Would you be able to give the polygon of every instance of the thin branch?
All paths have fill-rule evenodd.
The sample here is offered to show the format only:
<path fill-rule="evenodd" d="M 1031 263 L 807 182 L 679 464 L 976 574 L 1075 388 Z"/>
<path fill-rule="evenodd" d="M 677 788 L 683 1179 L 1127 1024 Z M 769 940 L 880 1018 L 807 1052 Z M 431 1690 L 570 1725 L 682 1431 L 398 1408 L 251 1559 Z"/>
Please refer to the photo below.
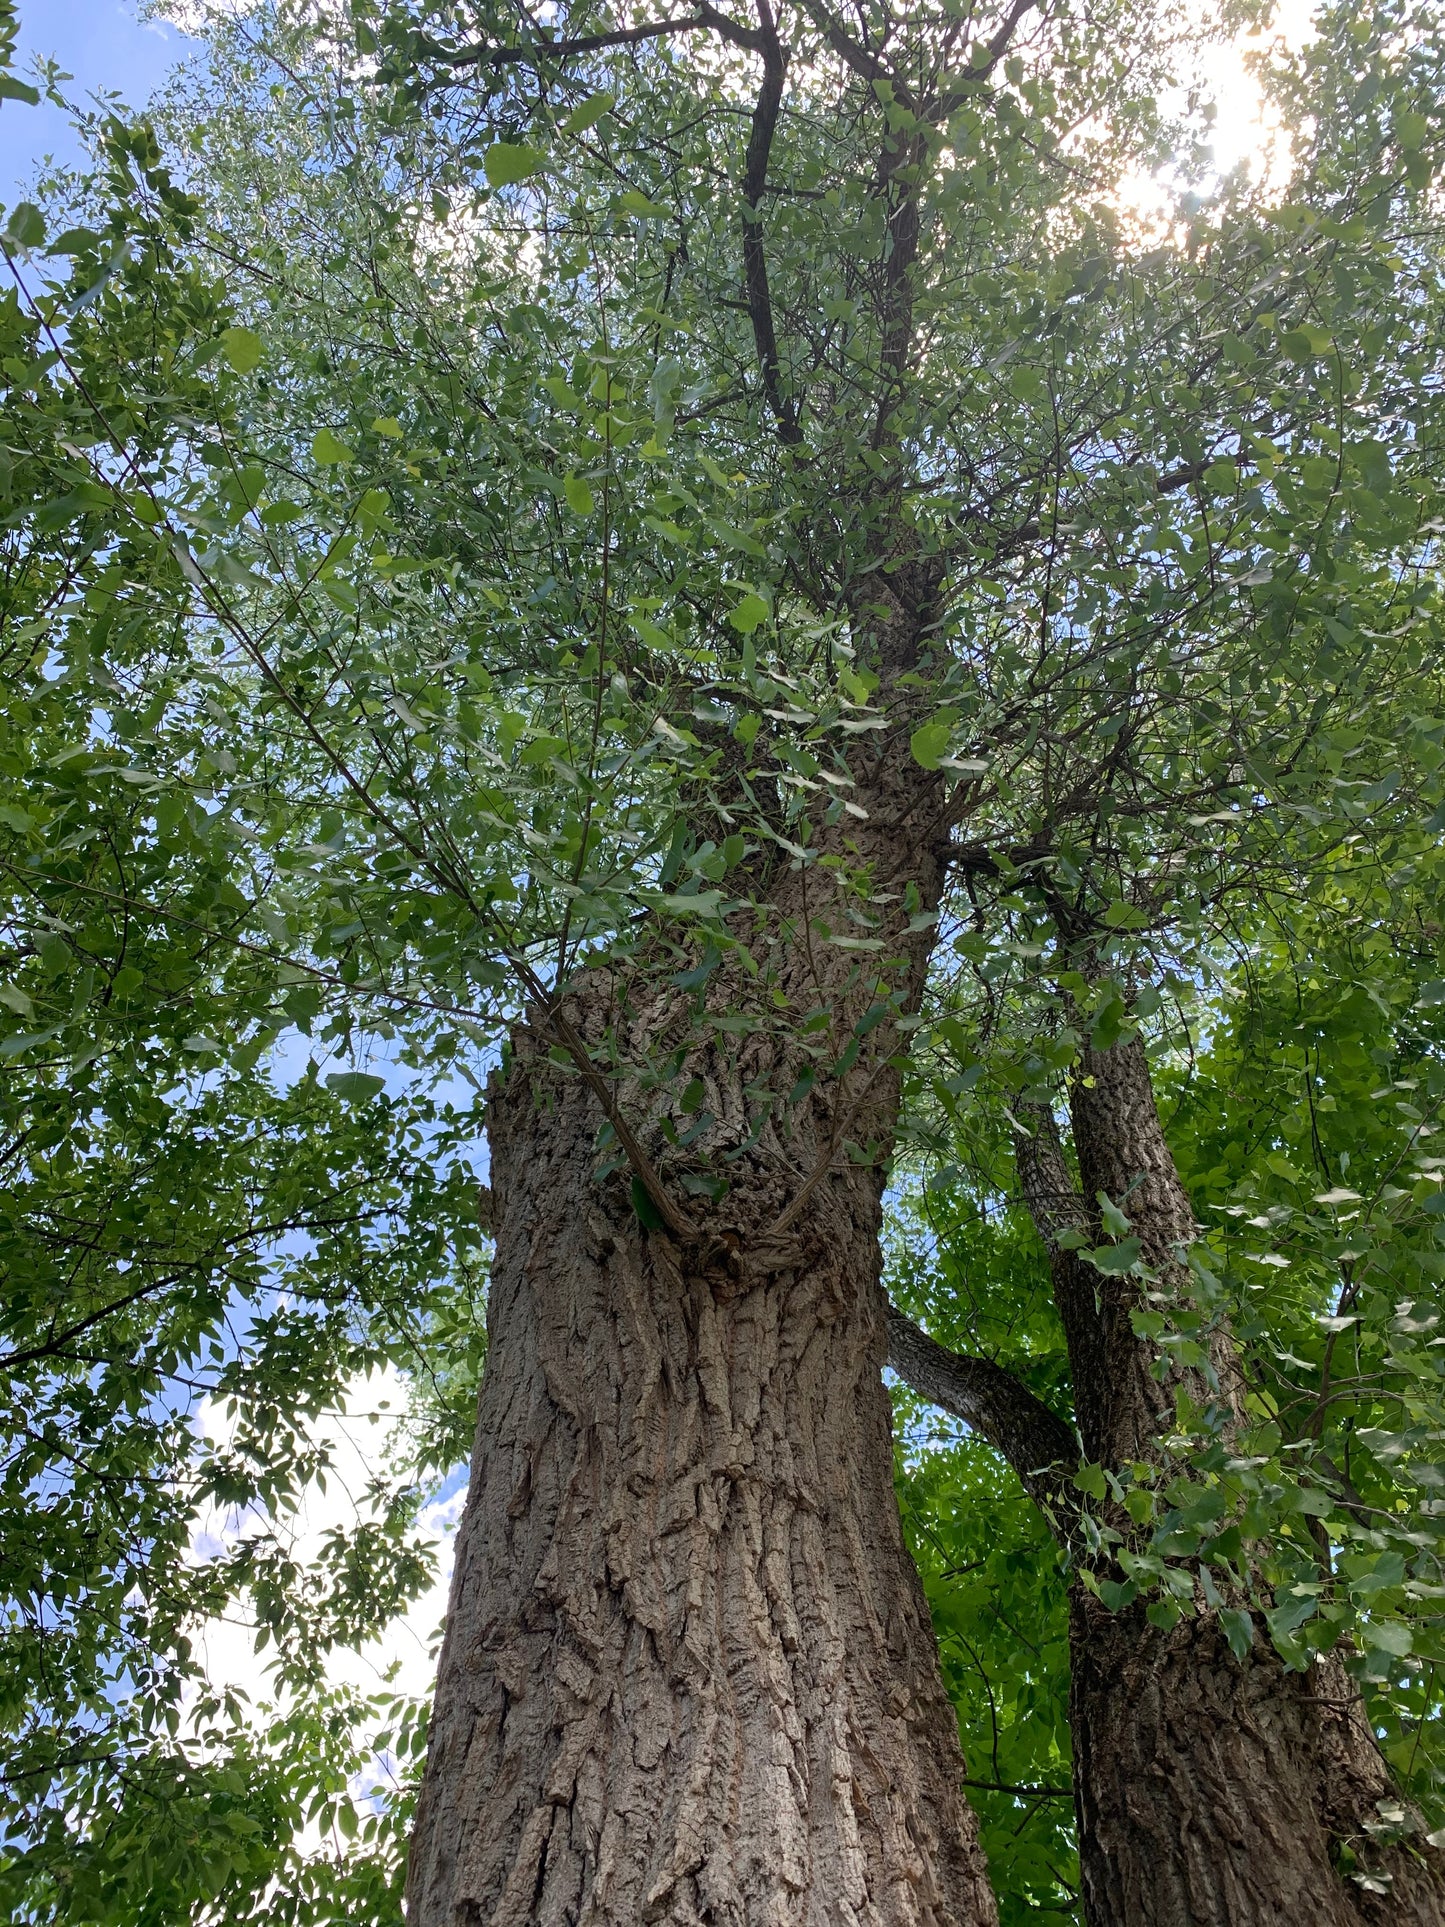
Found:
<path fill-rule="evenodd" d="M 1035 1799 L 1074 1800 L 1073 1788 L 1013 1785 L 992 1781 L 965 1778 L 961 1783 L 965 1788 L 1000 1793 L 1020 1798 Z"/>

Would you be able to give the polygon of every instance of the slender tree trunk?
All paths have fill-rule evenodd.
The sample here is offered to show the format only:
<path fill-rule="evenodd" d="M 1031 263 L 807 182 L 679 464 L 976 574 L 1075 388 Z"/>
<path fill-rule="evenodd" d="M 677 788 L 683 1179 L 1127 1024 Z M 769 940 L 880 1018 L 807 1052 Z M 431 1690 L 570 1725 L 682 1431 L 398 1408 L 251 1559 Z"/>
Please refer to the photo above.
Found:
<path fill-rule="evenodd" d="M 1381 1825 L 1378 1803 L 1398 1798 L 1339 1657 L 1327 1656 L 1302 1674 L 1283 1665 L 1261 1626 L 1246 1658 L 1235 1659 L 1212 1612 L 1187 1615 L 1168 1632 L 1149 1623 L 1142 1602 L 1113 1614 L 1080 1587 L 1071 1607 L 1071 1718 L 1086 1920 L 1094 1927 L 1349 1927 L 1366 1922 L 1445 1927 L 1445 1869 L 1438 1851 L 1378 1847 L 1368 1828 Z M 1135 1041 L 1085 1054 L 1073 1096 L 1073 1123 L 1085 1201 L 1103 1191 L 1128 1212 L 1152 1270 L 1171 1288 L 1187 1296 L 1188 1274 L 1179 1253 L 1195 1236 L 1194 1221 L 1158 1118 L 1145 1051 Z M 1079 1392 L 1081 1420 L 1091 1447 L 1111 1466 L 1156 1458 L 1181 1383 L 1199 1404 L 1212 1398 L 1238 1413 L 1242 1394 L 1232 1341 L 1221 1331 L 1210 1345 L 1218 1388 L 1197 1372 L 1154 1378 L 1152 1348 L 1134 1336 L 1129 1317 L 1138 1293 L 1130 1281 L 1096 1275 L 1097 1330 Z M 1374 1891 L 1337 1866 L 1345 1846 L 1387 1892 Z"/>
<path fill-rule="evenodd" d="M 496 1249 L 489 1306 L 489 1351 L 408 1883 L 409 1927 L 703 1923 L 724 1927 L 986 1927 L 996 1919 L 926 1605 L 903 1539 L 892 1485 L 891 1407 L 880 1377 L 888 1340 L 879 1246 L 883 1170 L 898 1111 L 897 1038 L 877 999 L 917 1004 L 942 885 L 942 783 L 883 743 L 853 793 L 864 813 L 818 827 L 815 850 L 841 864 L 774 865 L 746 922 L 754 968 L 719 967 L 696 1003 L 662 980 L 593 971 L 568 997 L 569 1018 L 594 1049 L 619 1038 L 623 1063 L 671 1066 L 651 1087 L 634 1075 L 618 1093 L 672 1188 L 688 1175 L 732 1180 L 722 1203 L 696 1208 L 696 1238 L 642 1228 L 623 1172 L 598 1182 L 596 1093 L 548 1059 L 546 1037 L 524 1027 L 489 1108 Z M 703 1134 L 686 1152 L 669 1150 L 666 1115 L 687 1083 L 706 1090 Z M 820 1071 L 795 1025 L 824 1013 L 833 1068 Z M 900 614 L 893 664 L 906 668 L 915 621 Z M 868 902 L 874 936 L 860 945 L 849 911 Z M 751 1012 L 759 1026 L 741 1038 L 713 1023 Z M 867 898 L 849 897 L 844 876 L 870 876 Z"/>

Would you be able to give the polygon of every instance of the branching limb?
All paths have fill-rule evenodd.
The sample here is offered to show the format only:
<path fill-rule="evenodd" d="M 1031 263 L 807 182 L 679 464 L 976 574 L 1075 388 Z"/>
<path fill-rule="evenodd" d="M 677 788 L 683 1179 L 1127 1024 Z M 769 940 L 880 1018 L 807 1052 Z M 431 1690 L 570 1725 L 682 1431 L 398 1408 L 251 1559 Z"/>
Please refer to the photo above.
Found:
<path fill-rule="evenodd" d="M 888 66 L 850 36 L 831 12 L 817 0 L 802 0 L 802 9 L 823 37 L 826 43 L 851 71 L 871 85 L 880 80 L 887 80 L 892 86 L 895 100 L 910 111 L 913 106 L 913 97 L 910 90 L 893 73 Z"/>
<path fill-rule="evenodd" d="M 888 1312 L 888 1365 L 918 1394 L 964 1421 L 1005 1457 L 1033 1500 L 1046 1512 L 1058 1536 L 1066 1538 L 1078 1498 L 1070 1478 L 1081 1454 L 1071 1428 L 1008 1370 L 990 1361 L 953 1352 L 938 1343 L 891 1305 Z"/>
<path fill-rule="evenodd" d="M 438 64 L 459 70 L 474 67 L 534 66 L 624 46 L 638 45 L 676 34 L 700 30 L 708 25 L 705 9 L 686 16 L 641 23 L 629 27 L 567 39 L 548 39 L 541 31 L 535 40 L 503 45 L 474 45 L 450 49 L 439 44 L 426 47 L 427 55 Z"/>
<path fill-rule="evenodd" d="M 751 37 L 764 59 L 764 77 L 752 119 L 743 184 L 742 242 L 747 300 L 765 396 L 783 442 L 795 445 L 803 440 L 794 403 L 782 393 L 780 367 L 763 240 L 761 201 L 765 188 L 771 147 L 782 100 L 786 63 L 768 0 L 757 0 L 760 23 L 760 34 Z"/>
<path fill-rule="evenodd" d="M 988 80 L 1006 54 L 1023 19 L 1039 4 L 1039 0 L 1014 0 L 1014 4 L 996 32 L 985 47 L 981 58 L 955 77 L 953 84 L 937 96 L 933 106 L 933 117 L 937 120 L 946 120 L 980 84 Z"/>
<path fill-rule="evenodd" d="M 426 46 L 426 54 L 438 64 L 459 70 L 471 67 L 497 68 L 514 65 L 537 66 L 621 47 L 641 45 L 673 35 L 712 30 L 730 43 L 764 52 L 764 35 L 741 24 L 704 1 L 694 12 L 594 34 L 558 39 L 549 38 L 539 25 L 534 39 L 497 45 L 478 44 L 454 48 L 432 43 Z"/>

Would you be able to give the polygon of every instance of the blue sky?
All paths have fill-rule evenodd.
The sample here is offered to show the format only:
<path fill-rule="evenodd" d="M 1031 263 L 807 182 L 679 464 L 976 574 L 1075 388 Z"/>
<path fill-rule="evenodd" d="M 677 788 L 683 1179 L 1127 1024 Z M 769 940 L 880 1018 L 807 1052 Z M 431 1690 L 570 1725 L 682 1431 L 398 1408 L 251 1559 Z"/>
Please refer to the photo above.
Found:
<path fill-rule="evenodd" d="M 132 108 L 143 104 L 186 50 L 187 42 L 173 27 L 159 23 L 141 24 L 133 0 L 19 0 L 20 26 L 15 70 L 27 79 L 36 56 L 53 57 L 72 77 L 63 90 L 81 99 L 100 89 L 118 93 Z M 37 108 L 10 99 L 0 104 L 0 202 L 11 205 L 47 157 L 73 162 L 80 154 L 64 115 L 46 101 Z"/>

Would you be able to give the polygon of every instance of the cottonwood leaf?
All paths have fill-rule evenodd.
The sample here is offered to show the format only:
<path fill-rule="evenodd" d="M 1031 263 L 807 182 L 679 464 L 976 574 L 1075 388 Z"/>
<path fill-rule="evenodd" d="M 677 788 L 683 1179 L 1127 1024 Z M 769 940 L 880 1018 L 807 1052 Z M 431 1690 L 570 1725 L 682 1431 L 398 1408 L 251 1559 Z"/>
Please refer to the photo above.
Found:
<path fill-rule="evenodd" d="M 614 104 L 614 95 L 605 91 L 596 94 L 581 103 L 562 123 L 562 130 L 565 134 L 574 135 L 587 131 L 605 116 Z"/>
<path fill-rule="evenodd" d="M 1108 1275 L 1121 1275 L 1131 1270 L 1140 1257 L 1142 1246 L 1140 1238 L 1132 1237 L 1115 1244 L 1084 1249 L 1082 1254 L 1097 1270 Z"/>
<path fill-rule="evenodd" d="M 366 1102 L 378 1095 L 385 1089 L 385 1079 L 374 1074 L 354 1071 L 330 1074 L 326 1080 L 328 1088 L 344 1100 L 355 1102 Z"/>
<path fill-rule="evenodd" d="M 910 752 L 915 762 L 926 770 L 937 770 L 950 742 L 952 731 L 949 725 L 935 722 L 925 724 L 914 730 L 910 738 Z"/>
<path fill-rule="evenodd" d="M 338 438 L 329 427 L 324 427 L 318 431 L 313 440 L 311 451 L 314 461 L 323 466 L 331 466 L 349 463 L 353 459 L 349 447 Z"/>
<path fill-rule="evenodd" d="M 488 184 L 495 189 L 517 184 L 537 174 L 545 166 L 545 157 L 539 150 L 527 145 L 494 142 L 486 151 L 484 158 L 484 168 Z"/>
<path fill-rule="evenodd" d="M 728 622 L 743 635 L 751 635 L 768 615 L 767 603 L 755 593 L 749 592 L 728 613 Z"/>
<path fill-rule="evenodd" d="M 263 356 L 264 346 L 260 336 L 250 329 L 240 326 L 232 326 L 223 330 L 219 338 L 222 352 L 230 366 L 238 373 L 249 373 L 258 366 Z"/>

